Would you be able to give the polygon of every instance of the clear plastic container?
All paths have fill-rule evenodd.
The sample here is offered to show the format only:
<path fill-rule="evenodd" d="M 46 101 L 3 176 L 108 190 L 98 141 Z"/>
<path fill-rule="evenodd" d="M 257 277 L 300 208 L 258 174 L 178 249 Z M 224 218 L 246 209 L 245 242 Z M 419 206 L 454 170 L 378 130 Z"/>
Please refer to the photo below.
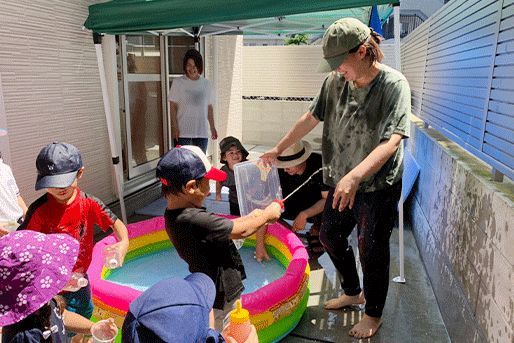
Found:
<path fill-rule="evenodd" d="M 115 247 L 111 246 L 106 246 L 104 249 L 104 264 L 106 268 L 111 269 L 115 269 L 119 267 L 120 265 L 119 259 L 119 255 L 118 251 Z"/>
<path fill-rule="evenodd" d="M 242 216 L 247 215 L 256 209 L 264 209 L 274 201 L 282 199 L 282 192 L 278 172 L 275 166 L 265 166 L 259 159 L 258 161 L 248 161 L 236 164 L 234 167 L 235 180 L 240 210 Z"/>
<path fill-rule="evenodd" d="M 87 286 L 88 284 L 88 280 L 83 276 L 86 276 L 82 273 L 77 272 L 73 272 L 70 280 L 66 286 L 67 287 L 64 287 L 63 291 L 71 292 L 75 292 L 82 288 Z"/>
<path fill-rule="evenodd" d="M 234 167 L 234 171 L 238 200 L 241 216 L 247 215 L 256 209 L 264 209 L 274 201 L 282 199 L 282 192 L 279 179 L 278 172 L 275 166 L 265 166 L 261 160 L 256 161 L 248 161 L 236 164 Z M 234 242 L 238 250 L 243 244 L 245 239 L 236 239 Z"/>
<path fill-rule="evenodd" d="M 118 333 L 117 327 L 107 320 L 103 320 L 94 324 L 91 329 L 92 339 L 93 337 L 93 343 L 109 343 L 114 341 Z"/>

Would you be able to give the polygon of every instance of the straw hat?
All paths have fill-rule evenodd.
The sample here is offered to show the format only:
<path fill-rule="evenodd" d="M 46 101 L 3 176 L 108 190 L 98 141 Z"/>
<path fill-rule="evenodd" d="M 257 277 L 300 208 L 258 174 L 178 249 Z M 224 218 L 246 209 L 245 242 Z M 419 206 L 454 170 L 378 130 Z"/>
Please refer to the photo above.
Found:
<path fill-rule="evenodd" d="M 303 140 L 296 143 L 287 149 L 281 154 L 277 158 L 277 165 L 276 163 L 277 168 L 290 168 L 298 165 L 306 161 L 312 152 L 312 148 L 309 142 Z"/>

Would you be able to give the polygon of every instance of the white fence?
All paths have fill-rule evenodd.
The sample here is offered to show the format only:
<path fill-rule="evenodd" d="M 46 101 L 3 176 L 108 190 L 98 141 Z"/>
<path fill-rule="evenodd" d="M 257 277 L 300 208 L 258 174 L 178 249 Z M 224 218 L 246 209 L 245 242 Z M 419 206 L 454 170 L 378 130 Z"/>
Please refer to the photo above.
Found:
<path fill-rule="evenodd" d="M 300 115 L 306 111 L 313 98 L 317 95 L 326 74 L 316 72 L 322 53 L 320 45 L 310 46 L 243 46 L 243 122 L 243 142 L 270 146 L 274 145 L 291 127 Z M 394 45 L 388 41 L 382 43 L 381 47 L 385 55 L 384 63 L 394 67 Z M 318 125 L 305 139 L 311 142 L 315 150 L 320 148 L 322 125 Z"/>
<path fill-rule="evenodd" d="M 412 104 L 414 113 L 435 128 L 493 167 L 493 169 L 514 180 L 514 65 L 514 0 L 454 0 L 440 10 L 404 39 L 402 43 L 402 70 L 411 85 L 413 99 Z"/>

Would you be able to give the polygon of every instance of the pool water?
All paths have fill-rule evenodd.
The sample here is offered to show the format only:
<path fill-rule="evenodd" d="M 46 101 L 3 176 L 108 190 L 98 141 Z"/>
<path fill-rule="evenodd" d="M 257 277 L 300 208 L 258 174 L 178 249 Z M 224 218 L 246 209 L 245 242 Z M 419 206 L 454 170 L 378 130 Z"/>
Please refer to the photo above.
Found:
<path fill-rule="evenodd" d="M 178 277 L 183 278 L 190 274 L 187 265 L 178 255 L 175 249 L 171 248 L 146 255 L 132 260 L 124 264 L 122 268 L 113 270 L 107 279 L 112 282 L 139 290 L 144 291 L 161 280 L 172 277 Z M 281 277 L 285 271 L 285 267 L 277 260 L 273 258 L 269 261 L 259 263 L 254 258 L 255 247 L 243 247 L 239 250 L 247 275 L 247 279 L 243 281 L 245 288 L 244 293 L 251 293 Z"/>

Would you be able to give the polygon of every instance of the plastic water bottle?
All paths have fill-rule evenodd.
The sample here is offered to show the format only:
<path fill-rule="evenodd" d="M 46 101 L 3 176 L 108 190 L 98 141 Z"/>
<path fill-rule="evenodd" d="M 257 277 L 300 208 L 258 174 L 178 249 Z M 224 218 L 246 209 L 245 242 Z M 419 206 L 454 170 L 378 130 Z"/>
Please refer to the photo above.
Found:
<path fill-rule="evenodd" d="M 239 343 L 244 342 L 248 339 L 252 329 L 251 324 L 249 318 L 249 313 L 246 309 L 242 308 L 241 300 L 236 300 L 236 308 L 230 312 L 229 335 L 232 337 Z"/>
<path fill-rule="evenodd" d="M 116 247 L 110 246 L 108 246 L 104 248 L 104 264 L 106 268 L 110 269 L 114 269 L 119 267 L 120 266 L 118 250 L 117 251 Z"/>
<path fill-rule="evenodd" d="M 72 272 L 72 277 L 66 286 L 63 290 L 69 292 L 75 292 L 82 288 L 87 286 L 88 284 L 88 280 L 83 276 L 86 276 L 82 273 L 76 272 Z"/>

